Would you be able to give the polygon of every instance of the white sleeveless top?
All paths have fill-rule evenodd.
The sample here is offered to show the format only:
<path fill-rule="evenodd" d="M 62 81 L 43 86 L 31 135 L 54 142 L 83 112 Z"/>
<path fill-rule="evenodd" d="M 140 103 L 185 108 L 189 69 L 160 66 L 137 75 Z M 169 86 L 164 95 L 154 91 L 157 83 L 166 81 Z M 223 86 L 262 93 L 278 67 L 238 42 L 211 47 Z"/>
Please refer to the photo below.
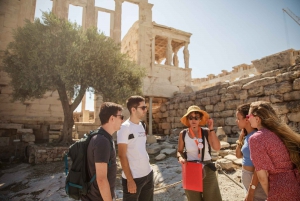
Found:
<path fill-rule="evenodd" d="M 190 161 L 197 160 L 201 160 L 203 148 L 201 151 L 200 154 L 200 159 L 198 156 L 198 148 L 196 144 L 194 139 L 190 138 L 188 134 L 189 134 L 189 130 L 187 130 L 185 137 L 185 146 L 187 154 L 187 160 Z M 205 144 L 205 148 L 204 159 L 203 161 L 211 160 L 211 157 L 209 153 L 209 149 L 207 140 L 206 139 L 204 140 Z"/>

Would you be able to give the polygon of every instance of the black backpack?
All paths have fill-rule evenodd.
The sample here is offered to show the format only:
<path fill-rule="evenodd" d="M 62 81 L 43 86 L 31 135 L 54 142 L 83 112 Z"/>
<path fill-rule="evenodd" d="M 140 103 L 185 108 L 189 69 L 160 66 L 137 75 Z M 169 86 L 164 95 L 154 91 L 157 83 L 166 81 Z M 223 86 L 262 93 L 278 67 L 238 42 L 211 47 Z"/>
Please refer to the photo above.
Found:
<path fill-rule="evenodd" d="M 211 154 L 211 147 L 209 143 L 208 136 L 208 131 L 205 129 L 201 128 L 203 136 L 203 150 L 201 155 L 201 159 L 203 162 L 205 150 L 205 140 L 207 140 L 209 152 L 210 156 Z M 182 139 L 184 143 L 184 148 L 185 150 L 185 139 L 184 141 L 187 131 L 187 129 L 184 129 L 182 135 Z M 184 150 L 184 155 L 185 159 L 187 159 L 186 153 Z"/>
<path fill-rule="evenodd" d="M 86 195 L 89 191 L 91 185 L 94 181 L 96 177 L 94 174 L 92 178 L 89 178 L 88 172 L 87 157 L 87 151 L 88 145 L 90 141 L 93 136 L 99 134 L 103 135 L 103 133 L 99 133 L 100 129 L 93 131 L 91 130 L 89 134 L 85 134 L 83 138 L 73 144 L 69 148 L 69 152 L 65 154 L 64 158 L 65 164 L 65 172 L 67 176 L 65 184 L 65 190 L 67 195 L 72 198 L 76 200 L 80 199 L 82 195 Z M 72 165 L 70 170 L 68 173 L 68 161 L 67 156 L 72 160 Z M 113 150 L 113 142 L 109 139 L 111 143 L 111 147 Z M 108 165 L 110 167 L 110 160 Z"/>

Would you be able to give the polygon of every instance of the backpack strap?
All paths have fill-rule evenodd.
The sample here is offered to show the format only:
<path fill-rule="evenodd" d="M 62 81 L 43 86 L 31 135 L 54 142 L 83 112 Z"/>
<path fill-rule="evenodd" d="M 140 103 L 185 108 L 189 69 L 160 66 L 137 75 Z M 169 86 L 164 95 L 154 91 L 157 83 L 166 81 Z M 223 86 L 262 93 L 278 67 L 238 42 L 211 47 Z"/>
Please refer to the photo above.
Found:
<path fill-rule="evenodd" d="M 201 128 L 203 136 L 203 141 L 204 142 L 205 142 L 204 140 L 206 140 L 208 144 L 208 147 L 209 153 L 211 156 L 211 147 L 209 143 L 208 136 L 208 130 L 206 129 Z M 203 146 L 202 157 L 202 162 L 204 158 L 205 149 L 205 143 L 204 143 L 203 143 L 204 147 Z"/>
<path fill-rule="evenodd" d="M 107 139 L 108 139 L 109 143 L 110 141 L 111 147 L 111 151 L 113 151 L 113 141 L 107 137 L 102 133 L 101 134 L 100 129 L 98 129 L 94 131 L 90 131 L 90 134 L 91 138 L 95 135 L 99 134 L 103 136 Z M 108 165 L 109 168 L 111 165 L 111 160 L 109 160 Z"/>
<path fill-rule="evenodd" d="M 64 156 L 65 169 L 65 173 L 67 176 L 69 168 L 68 167 L 68 153 L 65 153 Z"/>
<path fill-rule="evenodd" d="M 143 127 L 144 127 L 145 133 L 147 135 L 146 123 L 144 121 L 140 121 Z"/>
<path fill-rule="evenodd" d="M 182 132 L 182 138 L 184 145 L 184 149 L 185 147 L 185 138 L 187 131 L 187 129 L 184 129 Z"/>

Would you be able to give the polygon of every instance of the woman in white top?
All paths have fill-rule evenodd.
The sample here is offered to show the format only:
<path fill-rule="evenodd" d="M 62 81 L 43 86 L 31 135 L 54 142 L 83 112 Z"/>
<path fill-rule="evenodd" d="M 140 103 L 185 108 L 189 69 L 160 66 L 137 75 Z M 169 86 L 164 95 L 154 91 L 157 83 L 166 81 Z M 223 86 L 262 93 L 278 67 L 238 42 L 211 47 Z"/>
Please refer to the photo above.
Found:
<path fill-rule="evenodd" d="M 211 160 L 210 152 L 210 147 L 217 151 L 220 150 L 220 143 L 213 128 L 213 120 L 209 118 L 208 113 L 202 110 L 197 106 L 194 105 L 189 107 L 187 113 L 181 118 L 181 122 L 188 128 L 180 132 L 178 143 L 178 148 L 177 155 L 179 163 L 183 164 L 187 161 L 198 161 L 206 165 L 204 166 L 205 176 L 203 182 L 203 192 L 192 191 L 190 190 L 185 190 L 186 195 L 189 201 L 222 201 L 219 187 L 215 172 L 215 167 Z M 202 128 L 199 126 L 203 126 L 207 124 L 208 128 Z M 185 147 L 186 153 L 183 152 Z"/>

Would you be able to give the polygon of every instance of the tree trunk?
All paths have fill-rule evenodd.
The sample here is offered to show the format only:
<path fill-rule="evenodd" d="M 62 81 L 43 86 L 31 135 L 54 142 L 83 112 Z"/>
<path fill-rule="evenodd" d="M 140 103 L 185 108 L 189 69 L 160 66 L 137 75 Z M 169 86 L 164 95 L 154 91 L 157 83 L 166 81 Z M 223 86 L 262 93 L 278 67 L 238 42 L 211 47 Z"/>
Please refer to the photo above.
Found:
<path fill-rule="evenodd" d="M 63 109 L 64 113 L 64 119 L 63 130 L 62 135 L 59 140 L 61 144 L 65 144 L 69 145 L 73 142 L 72 139 L 72 128 L 74 124 L 73 116 L 73 112 L 79 104 L 83 97 L 85 93 L 87 87 L 81 86 L 78 96 L 75 99 L 73 103 L 70 106 L 69 101 L 65 87 L 65 85 L 59 80 L 57 84 L 58 86 L 57 90 L 58 90 L 59 95 Z"/>
<path fill-rule="evenodd" d="M 71 142 L 72 144 L 72 130 L 74 123 L 73 117 L 73 113 L 70 109 L 68 113 L 65 113 L 64 118 L 63 130 L 62 134 L 62 138 L 61 143 L 64 144 L 68 144 L 68 146 Z"/>

